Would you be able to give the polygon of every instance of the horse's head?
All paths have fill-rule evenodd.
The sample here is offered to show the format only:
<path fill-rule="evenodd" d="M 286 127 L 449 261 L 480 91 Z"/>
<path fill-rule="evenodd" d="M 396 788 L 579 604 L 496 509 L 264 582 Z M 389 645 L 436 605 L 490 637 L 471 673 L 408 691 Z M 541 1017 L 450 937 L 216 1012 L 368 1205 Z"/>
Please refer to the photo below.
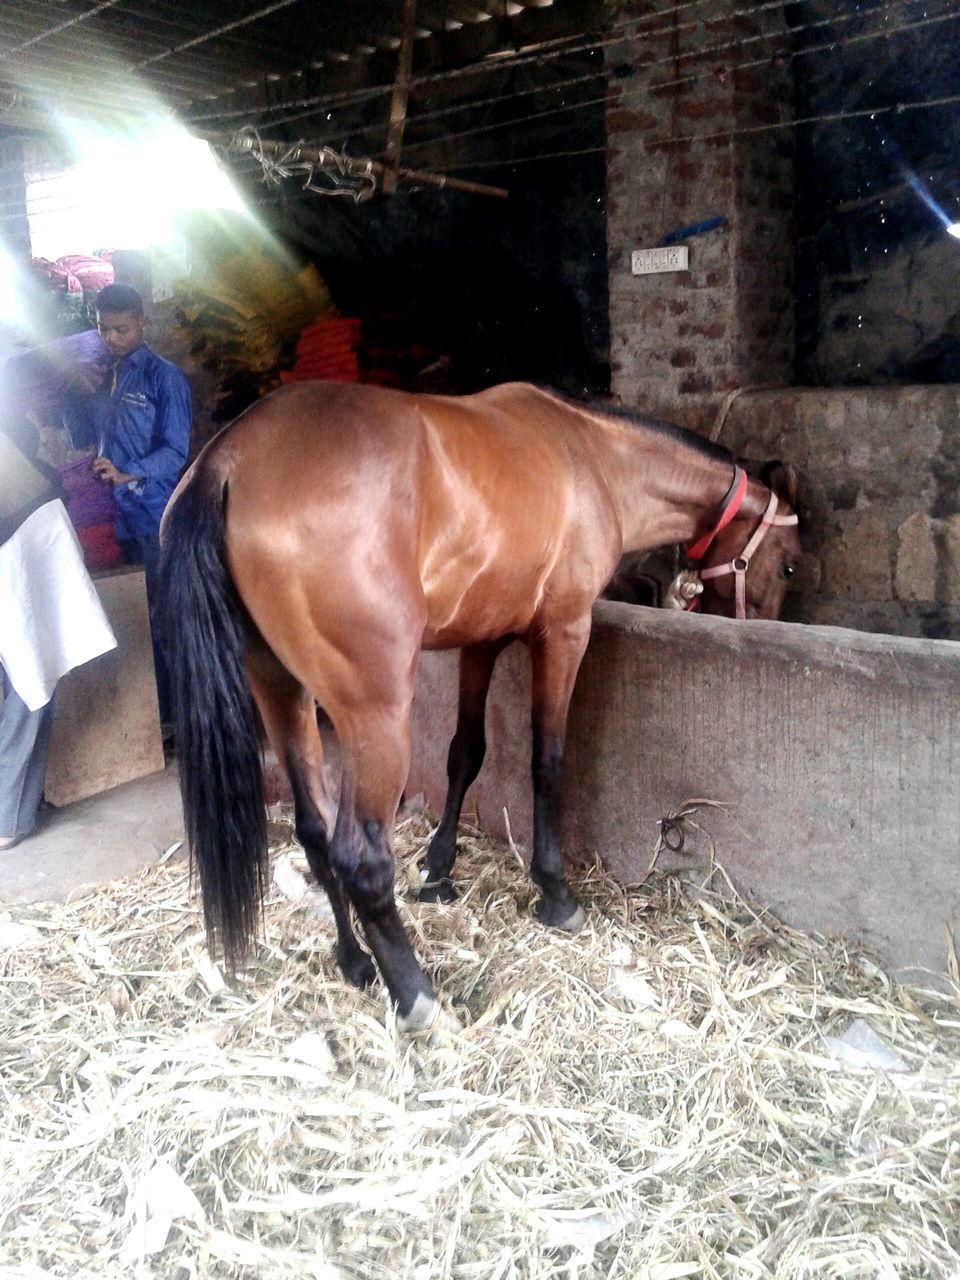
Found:
<path fill-rule="evenodd" d="M 796 572 L 801 553 L 796 520 L 797 477 L 794 467 L 772 462 L 765 465 L 760 475 L 760 484 L 751 484 L 743 512 L 719 533 L 705 558 L 701 574 L 703 581 L 702 612 L 737 617 L 738 580 L 742 585 L 744 616 L 755 619 L 777 619 L 789 582 Z M 772 522 L 762 527 L 769 514 L 773 505 Z M 776 504 L 770 503 L 770 494 L 776 495 Z"/>

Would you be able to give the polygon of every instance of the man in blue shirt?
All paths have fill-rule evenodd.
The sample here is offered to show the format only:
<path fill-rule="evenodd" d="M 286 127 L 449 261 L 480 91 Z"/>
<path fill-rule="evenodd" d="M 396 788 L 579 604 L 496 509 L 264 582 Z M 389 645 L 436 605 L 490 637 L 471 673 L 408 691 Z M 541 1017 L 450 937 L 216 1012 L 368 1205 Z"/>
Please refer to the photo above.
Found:
<path fill-rule="evenodd" d="M 145 322 L 141 297 L 134 288 L 124 285 L 109 285 L 100 292 L 97 303 L 98 329 L 115 362 L 105 384 L 90 395 L 71 393 L 64 406 L 64 424 L 76 448 L 93 446 L 97 452 L 91 468 L 101 480 L 112 485 L 119 512 L 115 533 L 127 563 L 144 565 L 149 602 L 154 604 L 161 517 L 187 459 L 191 419 L 190 383 L 178 368 L 149 349 L 143 342 Z M 156 641 L 154 647 L 161 718 L 167 719 L 167 685 L 165 665 Z"/>

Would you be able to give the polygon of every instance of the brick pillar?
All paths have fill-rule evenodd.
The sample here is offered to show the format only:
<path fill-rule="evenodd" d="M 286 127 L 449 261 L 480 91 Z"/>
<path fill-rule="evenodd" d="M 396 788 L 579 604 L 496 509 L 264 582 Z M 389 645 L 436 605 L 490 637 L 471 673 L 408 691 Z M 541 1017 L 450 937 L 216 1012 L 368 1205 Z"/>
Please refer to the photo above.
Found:
<path fill-rule="evenodd" d="M 745 69 L 740 66 L 786 49 L 788 36 L 737 46 L 729 43 L 770 30 L 785 32 L 782 12 L 774 9 L 751 19 L 692 21 L 685 11 L 657 19 L 650 4 L 609 0 L 610 29 L 625 38 L 605 51 L 611 102 L 607 112 L 608 159 L 607 193 L 612 391 L 620 400 L 690 426 L 708 428 L 727 391 L 740 386 L 793 382 L 792 215 L 793 195 L 792 131 L 788 128 L 754 133 L 745 130 L 790 121 L 792 110 L 790 63 Z M 667 232 L 717 215 L 727 218 L 725 227 L 688 239 L 689 271 L 634 277 L 630 252 L 658 246 Z"/>

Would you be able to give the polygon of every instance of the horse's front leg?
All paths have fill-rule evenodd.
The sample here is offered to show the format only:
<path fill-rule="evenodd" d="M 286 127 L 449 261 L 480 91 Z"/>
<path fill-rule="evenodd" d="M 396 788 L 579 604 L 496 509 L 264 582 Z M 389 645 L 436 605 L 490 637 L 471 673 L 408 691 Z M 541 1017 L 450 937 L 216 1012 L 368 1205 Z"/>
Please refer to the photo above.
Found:
<path fill-rule="evenodd" d="M 542 923 L 576 933 L 585 922 L 585 913 L 565 884 L 563 860 L 559 840 L 559 822 L 562 770 L 568 709 L 578 670 L 590 635 L 591 617 L 589 613 L 575 621 L 544 626 L 529 641 L 532 664 L 532 769 L 534 800 L 534 847 L 530 874 L 542 891 L 534 912 Z"/>
<path fill-rule="evenodd" d="M 460 654 L 458 715 L 456 730 L 449 749 L 447 764 L 448 788 L 443 816 L 430 844 L 421 872 L 422 884 L 418 900 L 448 902 L 457 896 L 449 877 L 456 857 L 457 830 L 465 794 L 479 773 L 485 754 L 485 709 L 488 692 L 496 659 L 509 642 L 508 638 L 464 647 Z"/>

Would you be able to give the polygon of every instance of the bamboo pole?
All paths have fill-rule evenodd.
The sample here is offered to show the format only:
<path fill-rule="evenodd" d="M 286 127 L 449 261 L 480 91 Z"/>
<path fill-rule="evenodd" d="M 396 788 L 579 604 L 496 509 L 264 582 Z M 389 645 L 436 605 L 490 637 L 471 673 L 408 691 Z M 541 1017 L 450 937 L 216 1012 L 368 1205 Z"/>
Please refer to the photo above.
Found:
<path fill-rule="evenodd" d="M 382 178 L 387 167 L 381 162 L 347 157 L 328 148 L 319 149 L 304 145 L 260 139 L 250 133 L 234 135 L 227 145 L 232 152 L 267 156 L 293 164 L 304 162 L 322 168 L 341 168 L 358 176 L 374 174 Z M 509 194 L 506 189 L 439 174 L 401 167 L 396 170 L 398 178 L 424 185 L 506 200 Z"/>
<path fill-rule="evenodd" d="M 412 67 L 416 0 L 404 0 L 401 35 L 396 77 L 390 104 L 388 131 L 384 156 L 384 170 L 382 180 L 382 189 L 385 194 L 394 195 L 397 185 L 399 162 L 406 117 Z"/>

